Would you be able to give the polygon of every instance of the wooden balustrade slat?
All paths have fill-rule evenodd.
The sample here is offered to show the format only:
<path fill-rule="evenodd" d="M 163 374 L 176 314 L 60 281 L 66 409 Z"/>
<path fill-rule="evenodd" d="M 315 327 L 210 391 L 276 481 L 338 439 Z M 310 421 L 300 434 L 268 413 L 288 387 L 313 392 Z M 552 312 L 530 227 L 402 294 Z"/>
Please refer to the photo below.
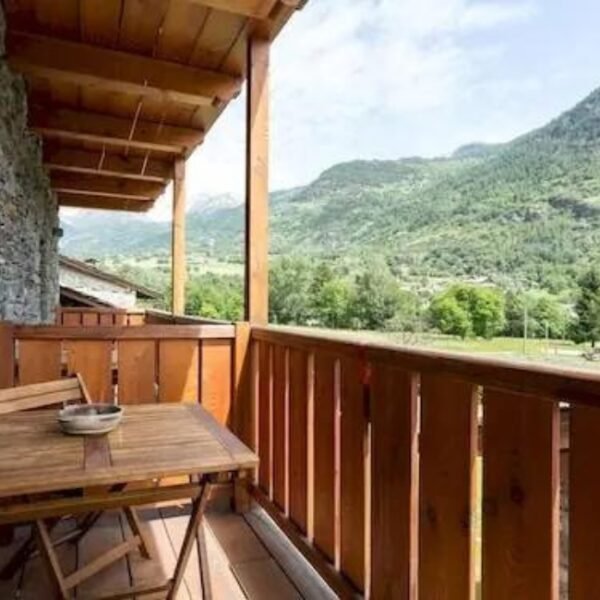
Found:
<path fill-rule="evenodd" d="M 336 523 L 335 489 L 337 476 L 335 463 L 336 427 L 336 359 L 331 355 L 315 353 L 314 364 L 314 485 L 314 543 L 331 561 L 335 561 Z"/>
<path fill-rule="evenodd" d="M 162 403 L 198 403 L 199 399 L 199 342 L 195 340 L 160 340 L 159 345 L 159 355 L 158 400 Z"/>
<path fill-rule="evenodd" d="M 99 323 L 97 323 L 101 326 L 111 326 L 115 325 L 115 316 L 117 316 L 113 313 L 108 312 L 104 312 L 99 314 Z"/>
<path fill-rule="evenodd" d="M 115 313 L 114 318 L 114 325 L 117 326 L 126 326 L 127 324 L 127 314 L 125 313 Z"/>
<path fill-rule="evenodd" d="M 64 312 L 61 316 L 62 326 L 69 326 L 80 327 L 82 324 L 82 314 L 79 312 Z"/>
<path fill-rule="evenodd" d="M 153 403 L 157 401 L 156 394 L 156 369 L 157 365 L 156 342 L 149 340 L 121 340 L 117 342 L 118 364 L 118 400 L 121 405 L 147 403 Z"/>
<path fill-rule="evenodd" d="M 273 494 L 273 499 L 277 506 L 285 512 L 287 511 L 287 471 L 288 409 L 287 402 L 288 398 L 287 389 L 287 349 L 280 345 L 273 345 L 273 407 L 272 418 Z"/>
<path fill-rule="evenodd" d="M 127 324 L 130 326 L 140 326 L 145 324 L 144 314 L 128 314 L 127 317 Z"/>
<path fill-rule="evenodd" d="M 308 397 L 309 390 L 308 379 L 308 356 L 306 352 L 290 348 L 289 353 L 289 508 L 290 518 L 306 535 L 308 526 L 308 515 L 307 511 L 308 495 Z"/>
<path fill-rule="evenodd" d="M 97 340 L 90 341 L 86 340 L 66 340 L 63 345 L 67 359 L 67 370 L 69 375 L 80 374 L 84 381 L 89 392 L 92 402 L 101 402 L 112 403 L 114 395 L 112 377 L 112 342 Z"/>
<path fill-rule="evenodd" d="M 85 327 L 94 327 L 99 325 L 99 314 L 95 312 L 85 312 L 81 314 L 82 326 Z"/>
<path fill-rule="evenodd" d="M 257 357 L 259 368 L 258 397 L 258 453 L 260 458 L 258 482 L 261 488 L 267 495 L 271 496 L 271 474 L 272 456 L 271 441 L 272 377 L 271 344 L 259 342 L 255 347 L 258 353 Z"/>
<path fill-rule="evenodd" d="M 475 596 L 475 571 L 473 545 L 473 521 L 475 506 L 475 476 L 477 449 L 477 388 L 473 385 L 442 375 L 421 375 L 420 489 L 419 558 L 419 595 L 424 598 L 439 598 L 472 600 Z"/>
<path fill-rule="evenodd" d="M 201 403 L 221 425 L 229 425 L 232 400 L 232 345 L 230 340 L 203 340 L 201 344 Z"/>
<path fill-rule="evenodd" d="M 371 382 L 371 559 L 371 598 L 398 598 L 417 600 L 417 555 L 418 515 L 417 430 L 418 414 L 417 375 L 390 365 L 376 363 L 372 365 Z"/>
<path fill-rule="evenodd" d="M 232 398 L 233 428 L 234 433 L 250 448 L 255 449 L 255 438 L 254 405 L 253 388 L 257 379 L 256 369 L 253 364 L 250 337 L 250 327 L 248 323 L 238 322 L 235 326 L 235 338 L 233 350 L 233 394 Z"/>
<path fill-rule="evenodd" d="M 60 341 L 48 341 L 22 340 L 19 344 L 19 385 L 25 385 L 57 380 L 61 378 L 61 345 Z"/>
<path fill-rule="evenodd" d="M 600 549 L 600 481 L 599 474 L 600 432 L 600 413 L 598 409 L 572 405 L 571 409 L 569 471 L 569 587 L 571 600 L 587 600 L 593 598 L 600 598 L 600 567 L 598 561 Z"/>
<path fill-rule="evenodd" d="M 364 363 L 358 359 L 342 358 L 340 362 L 340 430 L 341 434 L 340 515 L 340 566 L 342 572 L 360 591 L 364 591 L 365 579 L 365 512 L 366 492 L 365 488 L 366 476 L 367 442 L 367 417 L 365 408 Z"/>
<path fill-rule="evenodd" d="M 559 411 L 558 402 L 485 389 L 484 396 L 483 447 L 483 550 L 482 593 L 485 600 L 543 599 L 556 600 L 558 596 L 559 473 Z"/>

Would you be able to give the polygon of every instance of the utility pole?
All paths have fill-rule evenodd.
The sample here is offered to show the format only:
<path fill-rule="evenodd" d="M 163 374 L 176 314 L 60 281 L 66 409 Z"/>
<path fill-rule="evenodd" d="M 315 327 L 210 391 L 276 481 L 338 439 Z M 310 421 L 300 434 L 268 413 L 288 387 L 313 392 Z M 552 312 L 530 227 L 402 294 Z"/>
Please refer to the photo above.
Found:
<path fill-rule="evenodd" d="M 525 293 L 523 296 L 524 312 L 523 335 L 523 354 L 526 354 L 526 345 L 528 334 L 528 308 L 527 301 Z"/>

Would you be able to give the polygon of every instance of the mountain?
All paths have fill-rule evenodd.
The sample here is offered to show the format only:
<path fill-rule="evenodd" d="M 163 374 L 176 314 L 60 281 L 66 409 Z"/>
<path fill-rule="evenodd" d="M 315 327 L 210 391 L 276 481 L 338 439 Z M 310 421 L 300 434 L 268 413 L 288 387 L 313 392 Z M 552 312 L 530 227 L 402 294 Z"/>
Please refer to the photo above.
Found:
<path fill-rule="evenodd" d="M 273 194 L 271 204 L 271 254 L 305 254 L 345 258 L 372 253 L 384 254 L 399 275 L 487 276 L 497 280 L 527 281 L 557 290 L 567 287 L 581 268 L 600 258 L 600 88 L 572 109 L 541 128 L 502 145 L 469 144 L 448 157 L 431 159 L 411 158 L 389 161 L 354 161 L 333 166 L 307 187 Z M 113 225 L 89 227 L 97 217 L 79 217 L 65 228 L 63 251 L 80 255 L 132 254 L 169 251 L 169 225 L 137 222 L 135 228 L 124 226 L 116 216 Z M 242 243 L 243 208 L 233 204 L 190 214 L 188 225 L 191 250 L 230 257 L 241 255 Z"/>

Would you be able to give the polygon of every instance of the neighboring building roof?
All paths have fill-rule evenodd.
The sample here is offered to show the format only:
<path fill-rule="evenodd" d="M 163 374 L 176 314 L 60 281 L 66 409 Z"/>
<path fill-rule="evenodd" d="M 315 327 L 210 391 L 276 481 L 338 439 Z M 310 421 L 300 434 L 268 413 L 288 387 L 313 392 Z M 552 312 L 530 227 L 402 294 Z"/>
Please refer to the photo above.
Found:
<path fill-rule="evenodd" d="M 69 306 L 81 306 L 93 308 L 116 308 L 115 306 L 96 297 L 91 296 L 69 287 L 62 285 L 60 287 L 60 307 Z"/>
<path fill-rule="evenodd" d="M 68 268 L 75 270 L 92 277 L 135 291 L 140 298 L 151 299 L 158 299 L 161 295 L 155 291 L 113 274 L 103 271 L 88 263 L 65 256 L 59 256 L 59 265 Z"/>

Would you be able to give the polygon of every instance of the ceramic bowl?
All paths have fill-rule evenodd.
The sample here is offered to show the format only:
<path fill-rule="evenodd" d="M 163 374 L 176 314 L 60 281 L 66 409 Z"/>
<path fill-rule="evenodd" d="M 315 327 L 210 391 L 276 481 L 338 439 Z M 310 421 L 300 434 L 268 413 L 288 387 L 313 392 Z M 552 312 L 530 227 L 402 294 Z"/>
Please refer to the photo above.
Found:
<path fill-rule="evenodd" d="M 59 411 L 58 416 L 58 422 L 63 432 L 73 435 L 98 435 L 108 433 L 117 427 L 121 420 L 123 412 L 122 408 L 118 406 L 107 404 L 87 404 L 83 405 L 69 406 Z"/>

